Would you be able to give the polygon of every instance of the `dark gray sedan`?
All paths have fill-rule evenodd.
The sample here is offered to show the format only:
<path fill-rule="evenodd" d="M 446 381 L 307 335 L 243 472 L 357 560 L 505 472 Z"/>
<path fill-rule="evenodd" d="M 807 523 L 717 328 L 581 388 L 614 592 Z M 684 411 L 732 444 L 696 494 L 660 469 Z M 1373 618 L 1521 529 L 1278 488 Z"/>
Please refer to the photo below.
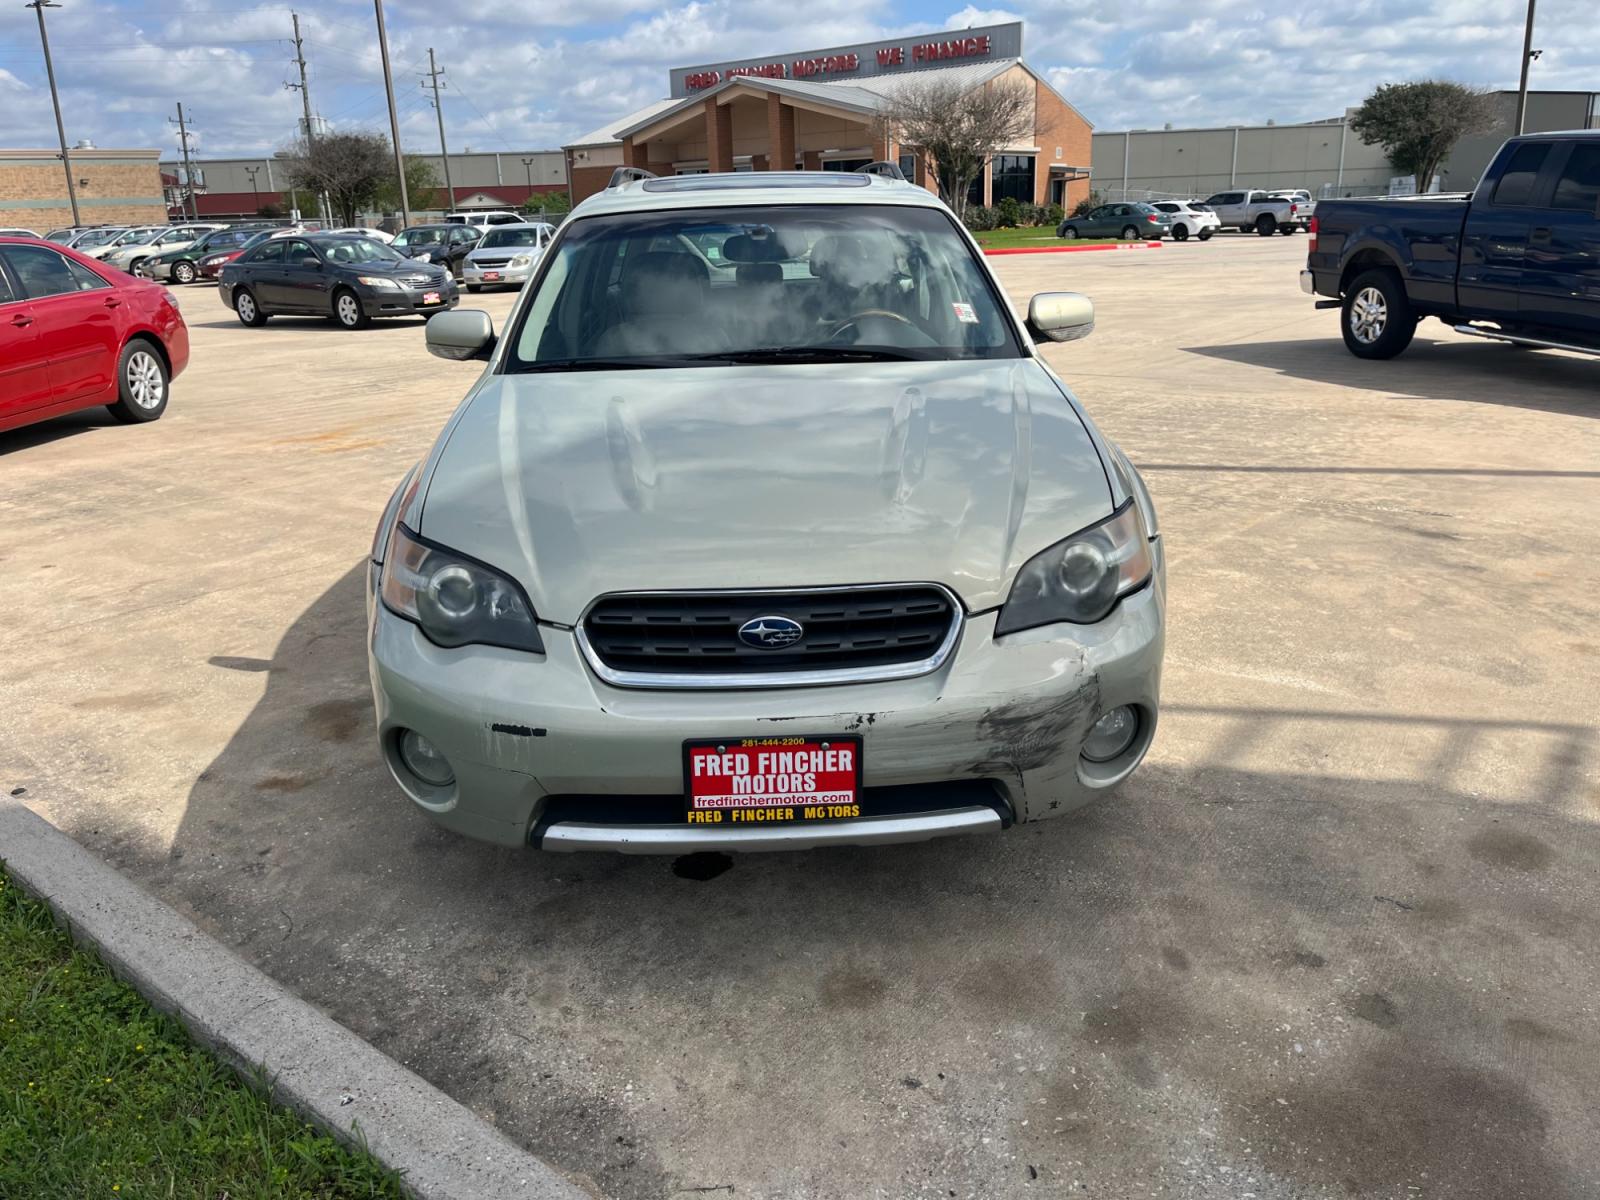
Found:
<path fill-rule="evenodd" d="M 1161 240 L 1171 232 L 1172 217 L 1147 203 L 1125 202 L 1101 205 L 1084 214 L 1067 217 L 1058 225 L 1057 236 L 1063 238 L 1108 238 Z"/>
<path fill-rule="evenodd" d="M 260 326 L 271 315 L 321 315 L 349 329 L 363 328 L 375 317 L 428 315 L 455 307 L 459 301 L 457 286 L 446 268 L 405 257 L 372 238 L 349 235 L 310 235 L 268 239 L 222 268 L 219 277 L 219 294 L 246 326 Z"/>

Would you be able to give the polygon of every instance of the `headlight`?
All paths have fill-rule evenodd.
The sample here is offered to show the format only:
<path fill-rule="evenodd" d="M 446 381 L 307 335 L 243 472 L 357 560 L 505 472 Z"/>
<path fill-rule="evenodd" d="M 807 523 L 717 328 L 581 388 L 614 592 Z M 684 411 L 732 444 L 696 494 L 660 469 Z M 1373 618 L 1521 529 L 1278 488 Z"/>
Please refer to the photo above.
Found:
<path fill-rule="evenodd" d="M 357 281 L 372 288 L 398 290 L 400 285 L 393 279 L 382 276 L 358 276 Z"/>
<path fill-rule="evenodd" d="M 1137 506 L 1131 499 L 1110 518 L 1042 551 L 1023 565 L 996 622 L 996 636 L 1057 622 L 1092 624 L 1108 615 L 1121 597 L 1141 587 L 1151 576 L 1153 562 L 1146 529 Z"/>
<path fill-rule="evenodd" d="M 417 623 L 432 642 L 447 647 L 480 644 L 544 653 L 531 605 L 518 585 L 491 568 L 423 541 L 397 523 L 390 537 L 382 569 L 381 596 L 386 606 L 398 615 Z"/>
<path fill-rule="evenodd" d="M 529 266 L 532 261 L 532 255 L 520 254 L 513 257 L 510 261 L 510 267 L 515 268 L 523 268 Z"/>
<path fill-rule="evenodd" d="M 413 257 L 423 262 L 427 262 L 431 261 L 431 251 L 424 250 L 415 254 Z"/>

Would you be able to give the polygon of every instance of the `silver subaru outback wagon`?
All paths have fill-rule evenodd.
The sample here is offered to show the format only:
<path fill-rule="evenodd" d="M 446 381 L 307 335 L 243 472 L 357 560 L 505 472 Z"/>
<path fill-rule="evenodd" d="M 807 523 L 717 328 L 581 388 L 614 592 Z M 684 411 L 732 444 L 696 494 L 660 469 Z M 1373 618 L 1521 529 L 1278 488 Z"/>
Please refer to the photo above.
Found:
<path fill-rule="evenodd" d="M 1034 347 L 1089 332 L 1093 305 L 1074 292 L 1034 295 L 1024 320 L 1012 310 L 977 247 L 936 196 L 884 174 L 782 172 L 661 178 L 621 170 L 612 186 L 574 210 L 497 336 L 481 311 L 435 315 L 425 337 L 436 355 L 488 363 L 426 457 L 400 484 L 377 530 L 368 581 L 370 667 L 382 754 L 402 792 L 444 827 L 487 841 L 565 851 L 771 850 L 908 841 L 997 829 L 1070 811 L 1125 780 L 1145 756 L 1156 730 L 1166 594 L 1162 548 L 1149 492 L 1125 456 L 1103 437 Z"/>

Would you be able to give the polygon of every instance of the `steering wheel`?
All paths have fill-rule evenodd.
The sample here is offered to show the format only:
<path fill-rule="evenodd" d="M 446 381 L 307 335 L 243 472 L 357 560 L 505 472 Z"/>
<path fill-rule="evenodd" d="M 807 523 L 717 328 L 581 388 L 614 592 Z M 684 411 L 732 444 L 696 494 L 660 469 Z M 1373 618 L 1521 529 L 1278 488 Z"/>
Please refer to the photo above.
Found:
<path fill-rule="evenodd" d="M 887 318 L 909 326 L 921 333 L 922 332 L 914 322 L 901 314 L 886 309 L 868 309 L 855 312 L 839 324 L 829 333 L 826 340 L 831 342 L 846 330 L 867 318 Z"/>

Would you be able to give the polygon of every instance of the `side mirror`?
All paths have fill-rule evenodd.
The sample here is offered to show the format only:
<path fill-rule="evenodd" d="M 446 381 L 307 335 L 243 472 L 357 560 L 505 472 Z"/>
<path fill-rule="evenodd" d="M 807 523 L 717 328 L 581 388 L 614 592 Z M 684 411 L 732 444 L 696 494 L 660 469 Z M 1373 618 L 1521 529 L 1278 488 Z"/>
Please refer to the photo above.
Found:
<path fill-rule="evenodd" d="M 1093 331 L 1095 322 L 1093 301 L 1083 294 L 1074 292 L 1048 292 L 1034 295 L 1030 301 L 1026 325 L 1034 341 L 1066 342 L 1083 338 Z"/>
<path fill-rule="evenodd" d="M 428 320 L 425 330 L 425 343 L 429 352 L 439 357 L 455 361 L 488 360 L 497 341 L 489 314 L 480 310 L 457 310 L 438 313 Z"/>
<path fill-rule="evenodd" d="M 320 269 L 321 265 L 321 261 L 314 255 L 302 256 L 299 262 L 299 266 L 310 269 Z"/>

